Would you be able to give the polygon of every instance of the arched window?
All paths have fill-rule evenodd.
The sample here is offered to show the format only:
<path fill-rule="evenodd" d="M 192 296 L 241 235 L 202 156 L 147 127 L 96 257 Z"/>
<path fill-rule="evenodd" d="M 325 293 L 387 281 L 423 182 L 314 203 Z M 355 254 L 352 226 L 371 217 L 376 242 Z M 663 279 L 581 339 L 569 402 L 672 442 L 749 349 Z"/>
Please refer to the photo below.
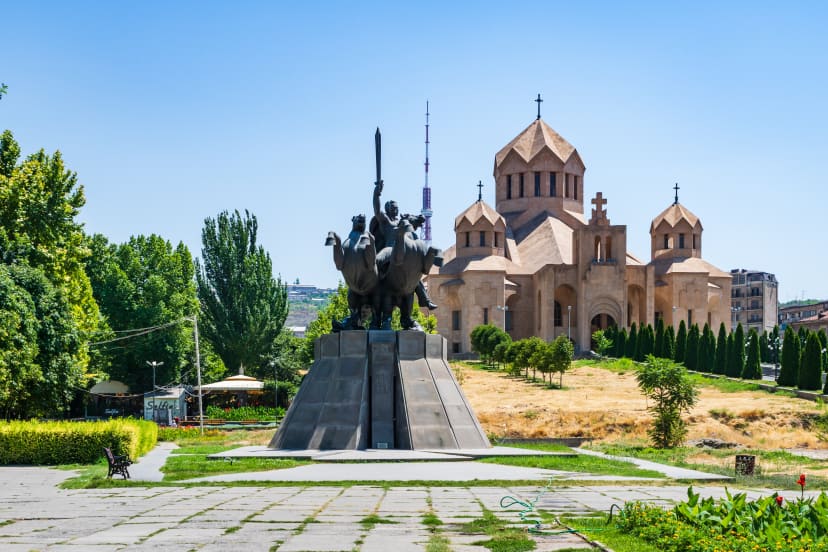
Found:
<path fill-rule="evenodd" d="M 562 327 L 562 311 L 560 303 L 558 301 L 554 301 L 554 327 Z"/>
<path fill-rule="evenodd" d="M 606 260 L 608 260 L 613 258 L 612 247 L 612 237 L 608 236 L 605 240 L 604 252 Z"/>
<path fill-rule="evenodd" d="M 668 234 L 664 234 L 663 237 L 663 249 L 669 249 L 669 236 Z"/>
<path fill-rule="evenodd" d="M 594 247 L 593 260 L 598 261 L 602 261 L 601 254 L 602 256 L 601 245 L 601 239 L 598 235 L 594 239 Z"/>
<path fill-rule="evenodd" d="M 524 178 L 525 174 L 520 172 L 519 177 L 519 197 L 524 197 Z"/>
<path fill-rule="evenodd" d="M 512 197 L 512 175 L 507 175 L 506 180 L 506 185 L 507 199 L 511 199 Z"/>

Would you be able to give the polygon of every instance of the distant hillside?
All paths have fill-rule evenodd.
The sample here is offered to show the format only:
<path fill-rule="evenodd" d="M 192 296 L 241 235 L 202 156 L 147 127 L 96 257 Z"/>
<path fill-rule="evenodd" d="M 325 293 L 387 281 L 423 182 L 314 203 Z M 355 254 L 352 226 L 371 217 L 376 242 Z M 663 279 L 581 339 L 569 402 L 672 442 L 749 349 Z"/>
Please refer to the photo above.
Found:
<path fill-rule="evenodd" d="M 325 308 L 329 302 L 331 297 L 336 291 L 335 289 L 316 288 L 315 286 L 303 285 L 292 285 L 288 284 L 288 291 L 289 313 L 285 325 L 286 327 L 306 326 L 311 322 L 316 319 L 320 310 Z"/>
<path fill-rule="evenodd" d="M 824 301 L 816 299 L 795 299 L 779 304 L 779 308 L 786 308 L 791 307 L 804 306 L 821 303 Z"/>

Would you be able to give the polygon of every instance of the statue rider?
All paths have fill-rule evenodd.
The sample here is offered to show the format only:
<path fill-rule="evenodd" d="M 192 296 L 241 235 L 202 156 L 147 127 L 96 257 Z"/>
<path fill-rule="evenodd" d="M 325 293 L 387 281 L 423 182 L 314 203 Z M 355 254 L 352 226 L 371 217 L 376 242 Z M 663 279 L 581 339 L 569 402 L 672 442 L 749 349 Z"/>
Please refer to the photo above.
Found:
<path fill-rule="evenodd" d="M 373 198 L 374 217 L 371 222 L 370 231 L 375 237 L 377 255 L 385 248 L 393 248 L 396 242 L 396 235 L 398 227 L 402 221 L 400 217 L 397 203 L 392 200 L 386 201 L 384 213 L 380 208 L 380 198 L 384 183 L 380 181 L 375 186 Z M 421 280 L 414 290 L 418 300 L 418 304 L 432 310 L 436 309 L 437 305 L 431 301 Z M 423 216 L 411 217 L 405 214 L 403 218 L 407 219 L 415 230 L 424 223 Z M 378 267 L 382 277 L 387 269 L 387 265 Z M 412 232 L 413 238 L 417 240 L 417 235 Z"/>

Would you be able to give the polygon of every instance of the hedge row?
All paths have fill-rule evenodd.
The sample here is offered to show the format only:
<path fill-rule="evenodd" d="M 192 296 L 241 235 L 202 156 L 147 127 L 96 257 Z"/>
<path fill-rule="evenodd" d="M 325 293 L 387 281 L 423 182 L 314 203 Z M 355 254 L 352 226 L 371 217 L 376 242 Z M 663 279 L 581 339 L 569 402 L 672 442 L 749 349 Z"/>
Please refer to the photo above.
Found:
<path fill-rule="evenodd" d="M 16 464 L 31 465 L 53 465 L 77 463 L 84 464 L 96 463 L 103 455 L 102 447 L 110 447 L 115 455 L 125 454 L 134 459 L 147 453 L 156 445 L 158 434 L 158 428 L 155 422 L 131 419 L 119 419 L 115 420 L 90 422 L 57 422 L 17 421 L 0 423 L 0 465 Z"/>

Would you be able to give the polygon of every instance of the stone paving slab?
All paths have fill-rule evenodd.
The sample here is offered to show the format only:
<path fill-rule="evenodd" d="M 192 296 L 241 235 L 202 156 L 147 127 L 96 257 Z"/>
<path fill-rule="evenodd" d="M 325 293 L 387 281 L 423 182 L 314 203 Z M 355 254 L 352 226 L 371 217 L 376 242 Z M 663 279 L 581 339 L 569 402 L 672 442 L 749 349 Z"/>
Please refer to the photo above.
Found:
<path fill-rule="evenodd" d="M 487 487 L 396 487 L 385 489 L 375 486 L 332 487 L 318 486 L 265 487 L 121 488 L 86 490 L 65 490 L 54 485 L 74 473 L 60 470 L 0 467 L 0 505 L 10 523 L 0 527 L 0 549 L 4 552 L 139 552 L 171 549 L 204 552 L 312 551 L 423 552 L 431 534 L 422 522 L 424 513 L 432 512 L 445 523 L 440 529 L 454 551 L 484 552 L 473 543 L 486 537 L 462 535 L 458 526 L 481 515 L 484 507 L 508 523 L 519 524 L 519 508 L 500 509 L 500 501 L 505 495 L 535 503 L 538 508 L 556 512 L 607 512 L 612 504 L 621 505 L 632 496 L 665 507 L 686 497 L 686 486 L 605 485 L 544 488 L 543 484 Z M 578 541 L 542 536 L 536 538 L 539 552 L 583 546 Z M 694 487 L 704 497 L 724 497 L 726 488 L 713 483 Z M 369 528 L 360 521 L 373 514 L 394 523 L 378 523 Z M 772 489 L 752 489 L 746 493 L 750 499 L 771 495 Z M 798 490 L 780 493 L 788 500 L 797 498 Z M 290 520 L 275 519 L 290 514 Z"/>
<path fill-rule="evenodd" d="M 724 481 L 733 479 L 727 476 L 671 466 L 650 461 L 634 458 L 609 455 L 596 451 L 588 449 L 578 449 L 579 453 L 608 459 L 624 461 L 632 463 L 640 468 L 659 472 L 672 479 L 691 480 Z"/>

